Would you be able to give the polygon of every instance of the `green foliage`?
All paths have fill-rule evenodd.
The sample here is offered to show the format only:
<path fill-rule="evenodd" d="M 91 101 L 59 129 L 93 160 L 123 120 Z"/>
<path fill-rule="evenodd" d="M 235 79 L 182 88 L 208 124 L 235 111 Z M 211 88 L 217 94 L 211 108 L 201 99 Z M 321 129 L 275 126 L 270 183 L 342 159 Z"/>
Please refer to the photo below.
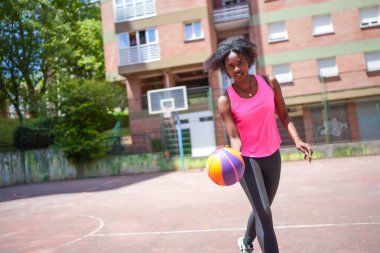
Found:
<path fill-rule="evenodd" d="M 124 128 L 128 128 L 129 126 L 129 112 L 127 111 L 125 112 L 113 112 L 112 114 L 116 120 L 120 120 L 121 122 L 121 127 Z M 119 99 L 121 99 L 121 106 L 124 106 L 122 105 L 128 101 L 126 101 L 127 96 L 123 96 L 123 97 Z"/>
<path fill-rule="evenodd" d="M 0 115 L 5 112 L 6 108 L 6 98 L 7 100 L 6 94 L 2 91 L 0 89 Z"/>
<path fill-rule="evenodd" d="M 99 7 L 86 1 L 78 0 L 1 0 L 0 6 L 0 89 L 6 96 L 9 102 L 14 106 L 22 124 L 23 120 L 23 109 L 28 108 L 29 113 L 33 116 L 39 115 L 42 108 L 46 107 L 46 103 L 40 103 L 42 97 L 49 85 L 57 83 L 61 80 L 69 78 L 104 79 L 104 63 L 102 39 L 100 12 Z"/>
<path fill-rule="evenodd" d="M 282 161 L 293 161 L 304 160 L 304 154 L 298 151 L 290 153 L 281 153 L 281 157 Z M 318 159 L 326 157 L 325 156 L 322 152 L 314 150 L 312 158 L 314 159 Z"/>
<path fill-rule="evenodd" d="M 103 139 L 108 138 L 113 135 L 113 129 L 109 129 L 107 130 L 102 132 L 102 137 Z M 121 135 L 122 136 L 129 136 L 130 134 L 130 129 L 128 128 L 122 128 L 120 129 Z"/>
<path fill-rule="evenodd" d="M 372 150 L 367 147 L 364 146 L 360 147 L 352 147 L 346 146 L 348 147 L 338 147 L 334 150 L 333 155 L 335 157 L 346 157 L 355 156 L 366 155 L 370 155 L 374 153 Z"/>
<path fill-rule="evenodd" d="M 0 142 L 0 146 L 6 146 L 8 147 L 13 146 L 13 138 L 14 132 L 18 125 L 18 120 L 12 119 L 5 119 L 0 117 L 0 137 L 1 135 Z"/>
<path fill-rule="evenodd" d="M 86 76 L 93 77 L 99 80 L 104 78 L 104 63 L 102 37 L 101 21 L 99 17 L 98 19 L 86 19 L 82 21 L 77 22 L 77 27 L 75 39 L 77 39 L 76 43 L 76 47 L 73 48 L 73 60 L 77 66 L 77 71 L 82 71 L 79 72 L 80 76 Z"/>
<path fill-rule="evenodd" d="M 14 134 L 14 146 L 19 149 L 22 150 L 35 149 L 46 148 L 53 144 L 53 140 L 51 135 L 49 129 L 45 128 L 34 128 L 22 126 L 18 126 Z"/>
<path fill-rule="evenodd" d="M 206 167 L 208 157 L 201 157 L 197 158 L 187 157 L 185 160 L 185 165 L 186 169 L 205 169 Z M 180 169 L 180 164 L 178 164 L 179 166 Z"/>
<path fill-rule="evenodd" d="M 119 120 L 121 123 L 121 127 L 125 127 L 124 128 L 129 126 L 129 117 L 128 115 L 120 116 L 113 114 L 111 114 L 111 113 L 107 115 L 102 123 L 102 127 L 104 131 L 105 130 L 112 129 Z"/>
<path fill-rule="evenodd" d="M 20 150 L 39 149 L 43 148 L 47 148 L 53 144 L 53 138 L 52 131 L 54 124 L 54 120 L 51 118 L 37 118 L 35 119 L 26 121 L 25 125 L 19 125 L 14 132 L 13 137 L 13 146 Z"/>
<path fill-rule="evenodd" d="M 122 94 L 117 86 L 104 82 L 99 82 L 84 80 L 69 80 L 60 86 L 60 93 L 61 97 L 59 108 L 63 116 L 59 118 L 57 123 L 54 128 L 55 143 L 69 158 L 76 162 L 95 159 L 104 155 L 106 150 L 101 133 L 105 128 L 104 123 L 109 116 L 111 112 L 120 101 Z"/>
<path fill-rule="evenodd" d="M 0 142 L 0 146 L 9 147 L 13 147 L 14 143 L 14 136 L 15 132 L 19 125 L 18 119 L 4 118 L 0 117 L 0 137 L 1 135 Z M 44 127 L 42 123 L 38 123 L 39 119 L 25 119 L 25 125 L 32 127 Z M 41 122 L 43 121 L 42 119 Z"/>

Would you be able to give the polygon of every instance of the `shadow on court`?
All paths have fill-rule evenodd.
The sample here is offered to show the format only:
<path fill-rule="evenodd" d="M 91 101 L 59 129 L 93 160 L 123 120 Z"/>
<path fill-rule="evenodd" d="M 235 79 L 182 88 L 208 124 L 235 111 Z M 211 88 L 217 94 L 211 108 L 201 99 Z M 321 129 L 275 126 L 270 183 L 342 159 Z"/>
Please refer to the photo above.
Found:
<path fill-rule="evenodd" d="M 237 238 L 243 235 L 250 210 L 249 202 L 238 184 L 227 187 L 218 186 L 211 182 L 204 169 L 186 172 L 158 173 L 34 184 L 0 188 L 0 239 L 0 253 L 39 252 L 47 253 L 54 252 L 72 253 L 85 252 L 99 253 L 112 252 L 145 253 L 149 252 L 160 253 L 174 252 L 189 253 L 208 252 L 228 253 L 239 252 L 237 245 Z M 380 156 L 361 157 L 315 160 L 310 164 L 304 161 L 283 163 L 281 180 L 277 195 L 272 206 L 272 211 L 276 233 L 281 253 L 334 253 L 379 252 L 380 244 Z M 262 252 L 255 240 L 255 252 Z"/>
<path fill-rule="evenodd" d="M 51 195 L 89 192 L 104 191 L 116 189 L 121 187 L 125 187 L 133 184 L 152 179 L 156 177 L 163 176 L 171 172 L 148 172 L 150 173 L 133 174 L 126 176 L 115 176 L 99 178 L 94 178 L 73 180 L 49 182 L 37 183 L 13 186 L 0 188 L 1 193 L 0 196 L 0 202 L 15 200 L 23 198 L 28 198 Z"/>

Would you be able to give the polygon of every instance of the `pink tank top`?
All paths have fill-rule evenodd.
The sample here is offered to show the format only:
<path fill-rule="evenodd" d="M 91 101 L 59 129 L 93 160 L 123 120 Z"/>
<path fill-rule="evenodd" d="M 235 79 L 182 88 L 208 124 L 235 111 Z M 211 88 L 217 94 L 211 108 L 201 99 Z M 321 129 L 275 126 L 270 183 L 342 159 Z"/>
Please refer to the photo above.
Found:
<path fill-rule="evenodd" d="M 242 144 L 241 154 L 244 156 L 253 157 L 264 157 L 269 156 L 279 149 L 281 143 L 281 139 L 277 127 L 275 112 L 274 93 L 273 89 L 267 84 L 263 77 L 259 75 L 252 76 L 257 80 L 258 86 L 257 94 L 250 98 L 242 98 L 237 94 L 231 85 L 227 90 L 231 105 L 231 110 L 234 122 L 237 126 L 240 136 Z"/>

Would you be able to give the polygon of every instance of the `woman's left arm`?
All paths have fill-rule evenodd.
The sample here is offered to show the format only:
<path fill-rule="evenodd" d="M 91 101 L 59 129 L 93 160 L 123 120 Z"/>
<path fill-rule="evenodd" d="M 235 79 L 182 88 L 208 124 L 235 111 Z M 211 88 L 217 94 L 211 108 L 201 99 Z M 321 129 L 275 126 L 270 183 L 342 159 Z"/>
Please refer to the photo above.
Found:
<path fill-rule="evenodd" d="M 305 159 L 308 158 L 309 162 L 311 162 L 313 151 L 310 144 L 303 142 L 298 133 L 293 123 L 291 118 L 288 113 L 287 109 L 282 93 L 280 85 L 275 77 L 271 77 L 270 82 L 275 94 L 275 106 L 276 112 L 283 126 L 287 131 L 293 140 L 298 150 L 305 154 Z"/>

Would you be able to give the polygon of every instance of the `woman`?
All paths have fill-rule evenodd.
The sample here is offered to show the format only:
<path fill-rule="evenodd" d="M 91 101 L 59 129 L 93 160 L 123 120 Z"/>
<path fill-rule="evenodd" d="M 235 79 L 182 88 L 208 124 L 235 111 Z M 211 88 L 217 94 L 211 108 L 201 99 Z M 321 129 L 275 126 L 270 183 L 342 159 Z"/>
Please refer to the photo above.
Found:
<path fill-rule="evenodd" d="M 205 71 L 215 71 L 220 69 L 235 81 L 218 100 L 217 105 L 230 141 L 231 148 L 240 151 L 245 163 L 245 171 L 240 183 L 248 198 L 253 209 L 249 217 L 246 233 L 244 237 L 239 238 L 238 243 L 242 253 L 253 251 L 253 240 L 257 237 L 263 253 L 270 253 L 279 252 L 273 224 L 270 206 L 276 193 L 279 183 L 281 167 L 281 159 L 279 149 L 281 141 L 276 122 L 276 113 L 283 126 L 292 138 L 298 150 L 304 153 L 311 163 L 312 151 L 310 144 L 303 142 L 299 136 L 295 127 L 289 115 L 282 95 L 281 88 L 276 79 L 272 78 L 267 82 L 263 76 L 258 75 L 252 76 L 248 73 L 249 69 L 254 63 L 257 57 L 255 45 L 245 39 L 223 41 L 216 50 L 206 61 L 204 65 Z"/>

